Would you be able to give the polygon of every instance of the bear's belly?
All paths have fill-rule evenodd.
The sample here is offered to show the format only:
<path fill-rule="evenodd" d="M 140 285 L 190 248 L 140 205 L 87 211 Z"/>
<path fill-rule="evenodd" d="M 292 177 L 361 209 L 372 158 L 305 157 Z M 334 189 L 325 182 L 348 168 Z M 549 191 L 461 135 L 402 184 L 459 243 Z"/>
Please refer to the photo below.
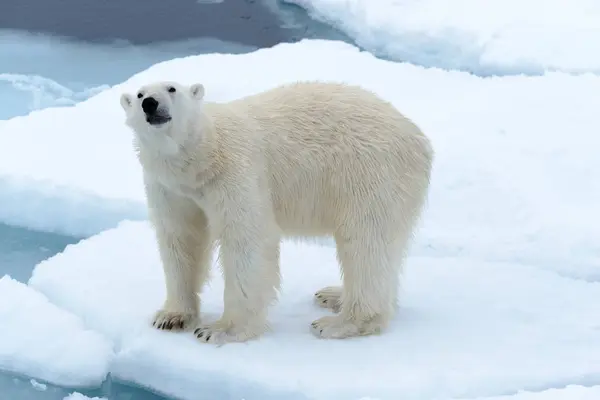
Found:
<path fill-rule="evenodd" d="M 288 193 L 278 195 L 274 194 L 272 198 L 276 221 L 285 236 L 298 236 L 302 237 L 311 236 L 322 236 L 331 235 L 335 230 L 339 223 L 341 209 L 334 209 L 336 202 L 331 199 L 323 193 L 313 193 L 306 190 L 303 194 L 297 193 L 291 195 Z"/>

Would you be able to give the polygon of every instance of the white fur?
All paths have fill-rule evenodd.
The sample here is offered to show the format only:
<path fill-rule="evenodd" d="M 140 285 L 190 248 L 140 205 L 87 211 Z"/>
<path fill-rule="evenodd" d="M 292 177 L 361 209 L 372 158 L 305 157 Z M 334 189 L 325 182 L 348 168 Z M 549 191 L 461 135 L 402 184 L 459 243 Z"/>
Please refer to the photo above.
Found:
<path fill-rule="evenodd" d="M 135 132 L 135 145 L 143 170 L 150 217 L 155 227 L 166 280 L 167 296 L 164 306 L 155 316 L 154 325 L 163 329 L 186 329 L 200 316 L 197 295 L 207 279 L 211 252 L 215 242 L 220 244 L 220 259 L 225 281 L 223 316 L 217 323 L 199 326 L 194 332 L 202 341 L 216 343 L 247 340 L 261 335 L 267 328 L 267 308 L 276 298 L 280 282 L 279 263 L 279 244 L 282 237 L 319 237 L 332 235 L 335 240 L 343 278 L 343 287 L 328 287 L 316 293 L 315 302 L 338 313 L 312 322 L 312 332 L 320 338 L 340 338 L 378 333 L 387 326 L 395 311 L 399 281 L 405 255 L 427 195 L 434 152 L 430 143 L 418 127 L 387 102 L 360 87 L 331 83 L 295 83 L 224 104 L 203 102 L 204 87 L 199 84 L 186 87 L 173 82 L 161 82 L 143 86 L 139 92 L 158 100 L 163 111 L 173 118 L 161 126 L 148 125 L 140 106 L 142 99 L 124 94 L 120 101 L 127 114 L 127 124 Z"/>

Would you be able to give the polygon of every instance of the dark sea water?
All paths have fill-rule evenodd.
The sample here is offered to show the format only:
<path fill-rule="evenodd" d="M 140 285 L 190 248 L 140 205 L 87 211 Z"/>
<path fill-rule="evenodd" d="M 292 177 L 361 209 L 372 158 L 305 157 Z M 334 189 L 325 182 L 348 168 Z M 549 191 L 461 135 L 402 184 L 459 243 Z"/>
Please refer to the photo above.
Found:
<path fill-rule="evenodd" d="M 30 109 L 59 105 L 68 105 L 93 95 L 96 86 L 116 84 L 157 62 L 188 55 L 213 52 L 243 53 L 282 42 L 293 42 L 305 38 L 323 38 L 349 41 L 346 36 L 328 26 L 310 19 L 301 8 L 280 3 L 276 0 L 6 0 L 0 6 L 0 120 L 26 114 Z M 41 232 L 0 224 L 0 276 L 7 274 L 22 282 L 27 282 L 35 265 L 42 260 L 62 251 L 66 245 L 78 242 L 80 238 Z M 75 389 L 47 385 L 41 386 L 28 378 L 0 372 L 0 400 L 61 400 Z M 104 396 L 111 400 L 155 400 L 165 398 L 144 390 L 116 383 L 108 379 L 101 387 L 78 391 L 89 396 Z"/>
<path fill-rule="evenodd" d="M 67 0 L 11 0 L 3 2 L 0 14 L 0 28 L 42 33 L 68 37 L 88 42 L 103 43 L 125 40 L 132 44 L 141 45 L 178 41 L 197 38 L 213 38 L 254 47 L 269 47 L 281 42 L 292 42 L 304 38 L 331 38 L 347 40 L 345 36 L 328 26 L 310 19 L 301 8 L 272 0 Z"/>
<path fill-rule="evenodd" d="M 302 8 L 272 0 L 156 0 L 6 0 L 0 8 L 0 120 L 27 113 L 33 110 L 50 106 L 66 106 L 84 100 L 109 86 L 122 82 L 132 75 L 157 63 L 179 57 L 217 52 L 239 54 L 274 45 L 281 42 L 294 42 L 304 38 L 322 38 L 349 41 L 347 37 L 331 27 L 311 19 Z"/>

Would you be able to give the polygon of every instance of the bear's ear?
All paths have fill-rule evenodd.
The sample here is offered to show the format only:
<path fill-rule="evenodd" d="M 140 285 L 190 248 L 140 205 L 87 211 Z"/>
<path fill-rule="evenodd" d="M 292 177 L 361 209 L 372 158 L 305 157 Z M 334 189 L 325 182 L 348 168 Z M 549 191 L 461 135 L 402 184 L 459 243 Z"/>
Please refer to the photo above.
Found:
<path fill-rule="evenodd" d="M 190 86 L 190 94 L 192 98 L 198 100 L 202 100 L 204 96 L 205 92 L 204 86 L 202 84 L 198 83 Z"/>
<path fill-rule="evenodd" d="M 121 95 L 120 99 L 120 103 L 123 109 L 125 110 L 129 109 L 132 105 L 132 99 L 131 95 L 125 93 Z"/>

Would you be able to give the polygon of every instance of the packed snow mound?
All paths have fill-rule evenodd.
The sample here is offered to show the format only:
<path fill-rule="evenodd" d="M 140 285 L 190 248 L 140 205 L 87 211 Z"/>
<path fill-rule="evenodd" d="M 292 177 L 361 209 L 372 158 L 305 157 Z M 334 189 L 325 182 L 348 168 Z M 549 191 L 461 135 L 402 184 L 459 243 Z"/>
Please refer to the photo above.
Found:
<path fill-rule="evenodd" d="M 598 311 L 600 292 L 596 284 L 565 278 L 548 271 L 522 264 L 482 262 L 452 258 L 410 257 L 407 262 L 399 314 L 385 335 L 337 341 L 316 339 L 309 331 L 310 322 L 329 313 L 313 304 L 313 292 L 325 286 L 339 284 L 339 273 L 334 248 L 284 241 L 281 258 L 283 286 L 279 303 L 271 309 L 270 318 L 274 330 L 257 341 L 229 344 L 219 347 L 198 342 L 192 334 L 157 331 L 149 325 L 154 311 L 161 306 L 165 296 L 163 274 L 152 230 L 148 222 L 124 222 L 119 226 L 84 241 L 37 265 L 29 284 L 58 306 L 80 317 L 86 325 L 111 339 L 118 350 L 111 367 L 111 375 L 179 398 L 194 400 L 221 398 L 343 400 L 364 397 L 413 400 L 478 397 L 555 386 L 563 382 L 581 383 L 585 377 L 600 376 L 600 315 Z M 204 321 L 215 320 L 222 311 L 223 280 L 214 265 L 212 281 L 202 296 Z"/>
<path fill-rule="evenodd" d="M 434 66 L 449 69 L 461 69 L 484 75 L 495 74 L 538 74 L 546 70 L 559 70 L 569 72 L 600 72 L 600 3 L 595 0 L 453 0 L 282 0 L 305 8 L 312 17 L 333 25 L 352 38 L 360 46 L 375 53 L 395 60 L 406 61 L 426 66 Z"/>
<path fill-rule="evenodd" d="M 113 356 L 112 343 L 98 333 L 85 328 L 80 318 L 50 303 L 44 295 L 6 275 L 0 279 L 0 319 L 2 323 L 0 346 L 0 370 L 8 371 L 19 375 L 24 375 L 58 385 L 73 387 L 98 386 L 105 379 Z"/>
<path fill-rule="evenodd" d="M 140 85 L 157 80 L 176 80 L 186 84 L 198 82 L 205 84 L 207 100 L 220 102 L 232 100 L 296 80 L 340 81 L 360 85 L 380 94 L 418 124 L 431 137 L 436 153 L 429 203 L 412 254 L 466 256 L 499 261 L 515 261 L 539 265 L 570 276 L 588 280 L 600 280 L 600 232 L 598 204 L 600 197 L 600 161 L 597 150 L 600 127 L 597 110 L 600 76 L 574 76 L 554 72 L 541 77 L 480 78 L 463 72 L 451 72 L 382 60 L 341 41 L 305 40 L 241 55 L 210 54 L 171 60 L 151 67 L 125 82 L 72 107 L 47 109 L 0 123 L 0 222 L 78 235 L 90 235 L 115 226 L 123 219 L 141 220 L 147 218 L 141 172 L 132 147 L 132 133 L 126 128 L 119 98 L 123 91 L 135 91 Z"/>

